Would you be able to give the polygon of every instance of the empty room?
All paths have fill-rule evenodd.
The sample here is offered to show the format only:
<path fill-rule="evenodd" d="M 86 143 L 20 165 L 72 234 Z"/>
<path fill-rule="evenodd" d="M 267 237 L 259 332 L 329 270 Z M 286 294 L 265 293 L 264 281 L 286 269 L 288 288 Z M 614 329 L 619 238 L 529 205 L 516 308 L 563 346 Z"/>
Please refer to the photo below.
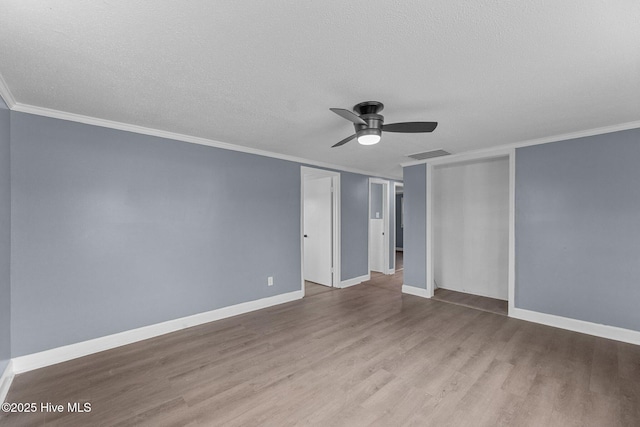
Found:
<path fill-rule="evenodd" d="M 289 426 L 640 426 L 640 33 L 639 1 L 415 1 L 297 2 L 0 0 L 0 426 Z"/>

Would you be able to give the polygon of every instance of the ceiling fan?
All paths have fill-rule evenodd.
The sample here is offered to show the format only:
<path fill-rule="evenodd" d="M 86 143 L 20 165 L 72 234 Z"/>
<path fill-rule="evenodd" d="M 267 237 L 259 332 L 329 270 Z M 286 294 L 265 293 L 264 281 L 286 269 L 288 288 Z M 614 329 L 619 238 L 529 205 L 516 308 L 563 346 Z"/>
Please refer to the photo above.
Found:
<path fill-rule="evenodd" d="M 342 117 L 354 123 L 356 133 L 348 137 L 333 145 L 332 148 L 341 146 L 356 138 L 361 145 L 372 145 L 378 143 L 381 138 L 382 131 L 390 132 L 413 133 L 432 132 L 437 126 L 438 122 L 402 122 L 398 123 L 384 124 L 384 117 L 379 114 L 385 106 L 380 102 L 374 101 L 368 101 L 357 104 L 353 108 L 354 113 L 346 109 L 336 108 L 330 108 L 330 110 Z"/>

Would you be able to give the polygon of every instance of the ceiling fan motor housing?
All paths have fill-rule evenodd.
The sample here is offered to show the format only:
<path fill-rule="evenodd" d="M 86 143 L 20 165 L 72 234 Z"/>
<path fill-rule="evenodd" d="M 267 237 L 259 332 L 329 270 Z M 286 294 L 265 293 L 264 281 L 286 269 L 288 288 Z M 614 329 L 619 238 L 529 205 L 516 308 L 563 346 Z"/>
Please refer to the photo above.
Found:
<path fill-rule="evenodd" d="M 362 102 L 358 104 L 353 107 L 354 112 L 360 116 L 370 114 L 377 114 L 381 112 L 384 108 L 384 104 L 380 102 L 376 101 L 365 101 L 367 102 Z"/>
<path fill-rule="evenodd" d="M 383 110 L 384 106 L 382 103 L 375 101 L 368 101 L 357 104 L 353 107 L 353 111 L 361 117 L 361 118 L 368 123 L 366 125 L 354 123 L 354 126 L 357 136 L 369 135 L 374 134 L 380 136 L 382 127 L 384 122 L 384 117 L 378 113 Z"/>
<path fill-rule="evenodd" d="M 368 123 L 366 125 L 362 124 L 354 124 L 354 127 L 357 132 L 367 129 L 374 129 L 381 130 L 384 122 L 383 116 L 376 114 L 367 114 L 359 116 Z"/>

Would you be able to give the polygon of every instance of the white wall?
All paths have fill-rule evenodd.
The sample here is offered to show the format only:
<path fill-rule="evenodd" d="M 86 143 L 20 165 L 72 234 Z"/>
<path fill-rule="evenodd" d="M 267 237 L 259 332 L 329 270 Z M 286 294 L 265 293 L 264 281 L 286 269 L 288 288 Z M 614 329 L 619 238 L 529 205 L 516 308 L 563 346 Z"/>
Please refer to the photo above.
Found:
<path fill-rule="evenodd" d="M 508 299 L 508 261 L 509 167 L 508 157 L 437 166 L 433 174 L 433 220 L 434 242 L 434 277 L 437 287 L 506 300 Z"/>

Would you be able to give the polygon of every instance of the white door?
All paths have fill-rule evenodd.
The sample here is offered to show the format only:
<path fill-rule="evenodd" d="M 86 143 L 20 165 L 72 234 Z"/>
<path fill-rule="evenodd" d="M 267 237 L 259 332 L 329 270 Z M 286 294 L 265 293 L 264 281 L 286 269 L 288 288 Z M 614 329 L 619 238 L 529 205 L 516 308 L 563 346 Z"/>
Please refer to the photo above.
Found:
<path fill-rule="evenodd" d="M 332 177 L 309 179 L 304 181 L 304 279 L 313 282 L 327 286 L 332 286 L 332 196 L 331 191 Z"/>
<path fill-rule="evenodd" d="M 383 273 L 387 272 L 384 264 L 388 264 L 388 259 L 385 259 L 385 254 L 388 254 L 385 247 L 385 233 L 387 217 L 387 198 L 386 193 L 388 189 L 388 184 L 383 182 L 376 182 L 371 179 L 369 189 L 369 260 L 370 270 Z"/>
<path fill-rule="evenodd" d="M 370 219 L 369 223 L 370 253 L 370 270 L 384 273 L 384 219 Z"/>
<path fill-rule="evenodd" d="M 443 165 L 434 168 L 432 180 L 433 232 L 434 255 L 433 262 L 434 280 L 440 288 L 499 299 L 508 300 L 509 229 L 509 158 L 500 157 L 456 164 Z"/>

